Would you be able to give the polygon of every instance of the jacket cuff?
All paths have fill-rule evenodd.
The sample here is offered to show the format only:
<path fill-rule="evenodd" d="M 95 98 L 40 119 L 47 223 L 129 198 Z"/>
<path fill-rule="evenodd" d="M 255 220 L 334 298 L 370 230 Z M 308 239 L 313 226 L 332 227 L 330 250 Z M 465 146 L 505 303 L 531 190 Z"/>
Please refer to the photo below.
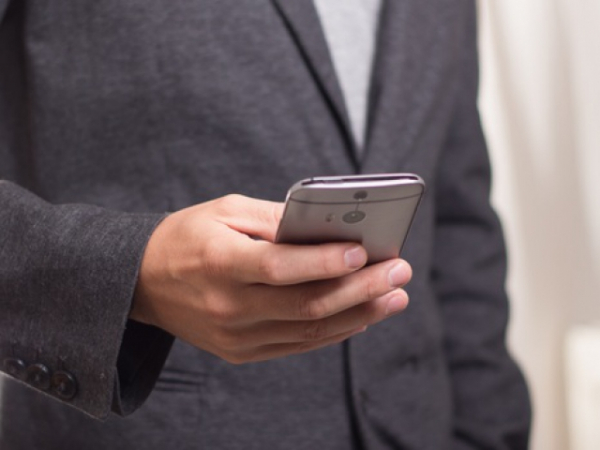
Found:
<path fill-rule="evenodd" d="M 173 339 L 159 330 L 131 324 L 125 332 L 140 265 L 148 239 L 164 214 L 129 214 L 86 205 L 51 205 L 12 183 L 2 182 L 0 186 L 0 304 L 0 360 L 2 370 L 23 383 L 98 418 L 106 417 L 115 403 L 118 411 L 130 411 L 150 392 L 152 376 L 157 376 Z M 138 367 L 136 376 L 131 377 L 130 366 Z M 115 391 L 124 397 L 113 402 Z M 121 374 L 117 369 L 117 359 L 124 369 Z M 149 373 L 142 376 L 140 371 L 147 368 Z M 135 354 L 141 348 L 146 348 L 145 353 Z M 156 348 L 157 356 L 150 353 Z"/>

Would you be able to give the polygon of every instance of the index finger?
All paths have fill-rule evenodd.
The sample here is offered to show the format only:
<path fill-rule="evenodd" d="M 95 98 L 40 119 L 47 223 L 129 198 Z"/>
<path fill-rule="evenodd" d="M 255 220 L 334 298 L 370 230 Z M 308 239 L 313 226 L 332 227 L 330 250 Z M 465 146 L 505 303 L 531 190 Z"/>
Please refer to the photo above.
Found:
<path fill-rule="evenodd" d="M 367 253 L 363 247 L 354 243 L 332 243 L 313 245 L 274 244 L 263 241 L 251 241 L 251 242 L 238 248 L 239 261 L 245 261 L 239 266 L 242 270 L 238 273 L 244 282 L 251 283 L 259 283 L 271 285 L 289 285 L 319 280 L 341 277 L 362 268 L 367 263 Z"/>
<path fill-rule="evenodd" d="M 230 228 L 234 230 L 247 235 L 261 238 L 271 242 L 275 240 L 276 233 L 284 210 L 284 204 L 270 201 L 251 198 L 236 194 L 230 194 L 215 201 L 220 213 L 218 219 Z"/>

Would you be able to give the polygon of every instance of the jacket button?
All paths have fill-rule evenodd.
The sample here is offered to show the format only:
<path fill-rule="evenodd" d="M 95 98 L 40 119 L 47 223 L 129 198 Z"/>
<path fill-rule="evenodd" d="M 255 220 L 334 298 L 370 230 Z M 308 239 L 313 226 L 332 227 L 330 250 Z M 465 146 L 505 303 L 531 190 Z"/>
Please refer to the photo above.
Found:
<path fill-rule="evenodd" d="M 3 367 L 5 372 L 15 378 L 20 379 L 22 378 L 26 371 L 26 365 L 24 361 L 20 359 L 16 358 L 6 358 L 3 362 Z"/>
<path fill-rule="evenodd" d="M 31 365 L 27 368 L 25 376 L 25 380 L 32 386 L 38 389 L 43 390 L 48 390 L 50 387 L 50 382 L 51 376 L 50 371 L 46 365 L 40 363 Z"/>
<path fill-rule="evenodd" d="M 52 377 L 51 382 L 52 390 L 58 398 L 67 401 L 72 399 L 76 396 L 77 392 L 77 384 L 75 378 L 69 373 L 65 371 L 57 371 Z"/>

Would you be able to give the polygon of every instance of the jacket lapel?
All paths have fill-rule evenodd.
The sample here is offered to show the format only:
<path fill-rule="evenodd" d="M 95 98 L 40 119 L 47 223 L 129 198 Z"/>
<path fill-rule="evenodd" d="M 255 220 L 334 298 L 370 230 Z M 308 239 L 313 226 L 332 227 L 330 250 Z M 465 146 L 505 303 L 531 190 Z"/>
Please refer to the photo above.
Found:
<path fill-rule="evenodd" d="M 343 96 L 320 21 L 312 0 L 272 0 L 284 20 L 299 48 L 308 66 L 332 111 L 339 125 L 354 165 L 358 167 L 357 150 L 351 131 L 349 120 Z"/>
<path fill-rule="evenodd" d="M 449 59 L 457 56 L 453 45 L 457 45 L 456 23 L 460 15 L 459 5 L 450 9 L 443 0 L 400 0 L 384 1 L 380 20 L 376 54 L 370 94 L 368 132 L 361 167 L 362 171 L 367 172 L 381 166 L 381 161 L 394 161 L 396 165 L 387 170 L 405 170 L 402 163 L 418 144 L 419 134 L 425 131 L 429 116 L 435 113 L 439 100 L 447 98 L 441 90 L 449 88 L 443 79 L 448 75 Z"/>

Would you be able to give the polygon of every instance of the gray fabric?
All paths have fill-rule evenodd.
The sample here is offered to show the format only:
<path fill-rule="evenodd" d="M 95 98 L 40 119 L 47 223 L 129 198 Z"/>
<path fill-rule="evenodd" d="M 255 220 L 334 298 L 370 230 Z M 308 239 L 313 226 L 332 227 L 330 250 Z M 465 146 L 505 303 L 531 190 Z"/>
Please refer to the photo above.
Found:
<path fill-rule="evenodd" d="M 358 155 L 315 7 L 306 0 L 230 0 L 185 2 L 157 0 L 51 2 L 13 1 L 5 12 L 0 30 L 0 177 L 10 181 L 0 184 L 0 360 L 15 354 L 30 362 L 42 361 L 55 371 L 61 361 L 80 383 L 76 400 L 64 404 L 11 379 L 4 383 L 0 448 L 15 449 L 314 449 L 508 449 L 526 449 L 530 414 L 525 383 L 504 345 L 508 308 L 504 292 L 505 260 L 500 226 L 489 204 L 489 165 L 476 109 L 477 69 L 474 2 L 390 1 L 384 5 L 369 108 L 370 126 L 363 156 Z M 309 354 L 236 367 L 182 343 L 157 330 L 125 322 L 138 267 L 147 238 L 164 213 L 232 192 L 281 201 L 290 184 L 307 176 L 410 170 L 423 176 L 429 187 L 404 252 L 416 273 L 409 289 L 412 301 L 408 310 L 344 344 Z M 102 423 L 81 412 L 102 417 L 111 407 L 116 413 Z"/>
<path fill-rule="evenodd" d="M 368 94 L 375 51 L 376 34 L 381 0 L 346 0 L 342 1 L 320 0 L 313 0 L 320 17 L 346 103 L 354 137 L 359 149 L 363 149 L 365 137 L 368 105 Z"/>
<path fill-rule="evenodd" d="M 114 370 L 134 287 L 141 253 L 150 234 L 161 215 L 153 215 L 117 213 L 90 206 L 66 205 L 52 206 L 11 183 L 0 181 L 3 210 L 0 243 L 2 267 L 0 290 L 3 313 L 0 318 L 0 331 L 11 331 L 0 344 L 2 357 L 15 355 L 29 363 L 41 363 L 56 370 L 76 368 L 80 394 L 72 402 L 73 406 L 80 407 L 97 416 L 108 415 L 116 374 Z"/>

